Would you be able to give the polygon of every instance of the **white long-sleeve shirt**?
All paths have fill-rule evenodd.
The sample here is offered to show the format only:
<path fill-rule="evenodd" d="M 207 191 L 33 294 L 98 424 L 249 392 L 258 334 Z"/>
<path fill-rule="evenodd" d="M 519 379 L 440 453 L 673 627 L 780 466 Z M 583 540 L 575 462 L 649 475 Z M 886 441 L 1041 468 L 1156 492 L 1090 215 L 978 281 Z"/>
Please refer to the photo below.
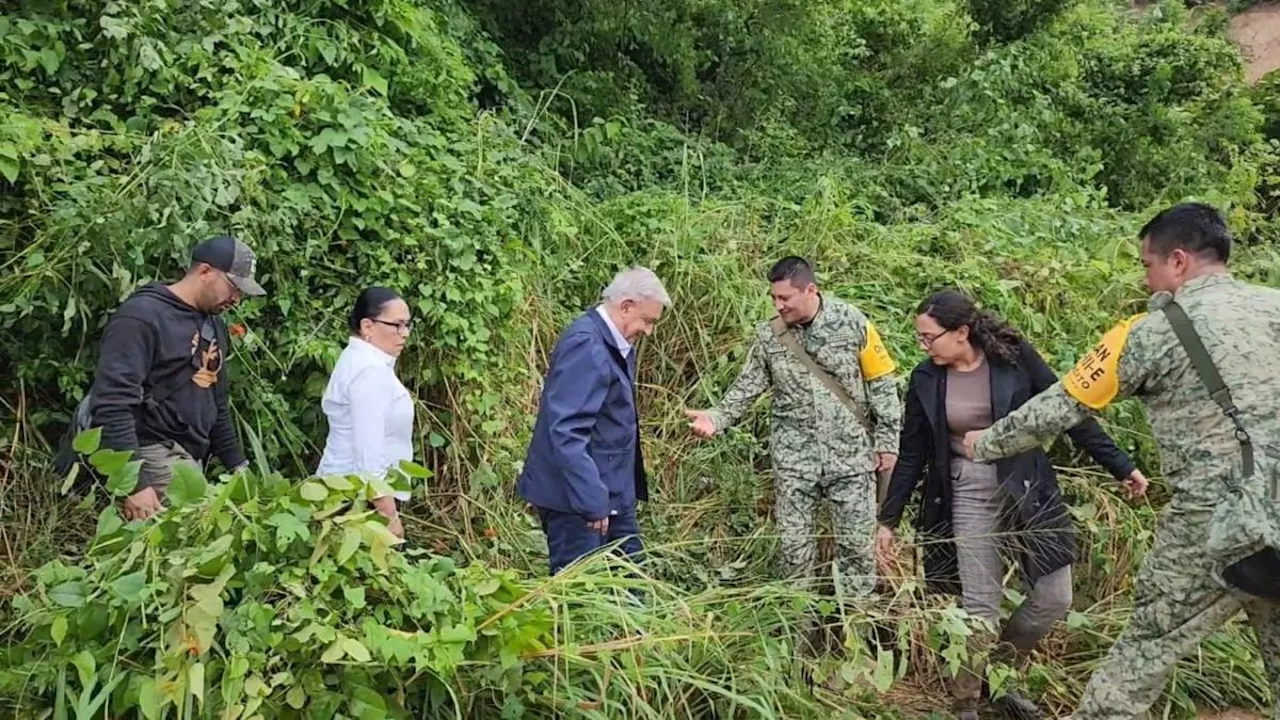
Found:
<path fill-rule="evenodd" d="M 625 358 L 629 355 L 632 347 L 613 322 L 606 309 L 601 305 L 596 308 L 597 313 L 602 317 L 610 332 L 621 355 Z"/>
<path fill-rule="evenodd" d="M 385 477 L 387 470 L 398 465 L 401 460 L 412 460 L 412 441 L 414 410 L 412 398 L 394 372 L 395 358 L 361 339 L 353 336 L 339 358 L 322 398 L 322 408 L 328 418 L 329 430 L 323 455 L 316 472 L 319 476 L 342 474 L 366 474 L 380 478 Z M 396 492 L 396 498 L 403 501 L 411 497 L 407 492 Z"/>

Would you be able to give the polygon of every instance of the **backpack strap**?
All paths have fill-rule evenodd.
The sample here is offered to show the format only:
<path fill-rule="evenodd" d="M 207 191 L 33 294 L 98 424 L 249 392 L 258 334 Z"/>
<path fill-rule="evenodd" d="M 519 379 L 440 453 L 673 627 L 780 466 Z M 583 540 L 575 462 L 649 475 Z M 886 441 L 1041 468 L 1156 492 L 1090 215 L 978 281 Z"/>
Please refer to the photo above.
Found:
<path fill-rule="evenodd" d="M 769 324 L 775 336 L 820 382 L 838 398 L 841 403 L 857 417 L 861 417 L 862 413 L 847 390 L 829 373 L 821 367 L 817 363 L 802 346 L 781 317 L 775 317 Z"/>
<path fill-rule="evenodd" d="M 1250 477 L 1254 471 L 1254 456 L 1251 438 L 1243 423 L 1239 409 L 1235 405 L 1230 392 L 1185 310 L 1175 301 L 1171 301 L 1162 308 L 1181 344 L 1189 357 L 1209 395 L 1235 426 L 1235 436 L 1241 448 L 1243 477 Z"/>

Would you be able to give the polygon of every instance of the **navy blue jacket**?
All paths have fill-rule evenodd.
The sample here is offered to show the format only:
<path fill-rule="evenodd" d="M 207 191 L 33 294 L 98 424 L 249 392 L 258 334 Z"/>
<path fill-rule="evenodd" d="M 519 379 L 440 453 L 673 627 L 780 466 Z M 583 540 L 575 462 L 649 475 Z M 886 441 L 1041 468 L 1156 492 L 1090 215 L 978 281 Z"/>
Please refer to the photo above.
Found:
<path fill-rule="evenodd" d="M 635 351 L 624 359 L 604 319 L 594 309 L 579 317 L 562 333 L 553 350 L 541 398 L 535 428 L 517 488 L 525 500 L 538 507 L 579 514 L 592 522 L 608 516 L 611 511 L 634 506 L 638 500 L 647 500 L 647 490 L 639 439 L 639 430 L 634 391 Z"/>

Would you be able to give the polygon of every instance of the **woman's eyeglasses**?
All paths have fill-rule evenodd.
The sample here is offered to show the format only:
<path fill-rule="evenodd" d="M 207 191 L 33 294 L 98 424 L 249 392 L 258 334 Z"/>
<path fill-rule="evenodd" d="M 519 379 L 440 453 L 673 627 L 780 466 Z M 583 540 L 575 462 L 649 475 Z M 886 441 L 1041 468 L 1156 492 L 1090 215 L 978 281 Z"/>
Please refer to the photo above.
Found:
<path fill-rule="evenodd" d="M 936 341 L 936 340 L 952 331 L 950 330 L 944 330 L 943 332 L 931 335 L 917 333 L 916 336 L 917 341 L 928 350 Z"/>
<path fill-rule="evenodd" d="M 413 321 L 406 321 L 392 322 L 374 318 L 373 321 L 380 324 L 395 328 L 399 333 L 408 334 L 412 329 Z"/>

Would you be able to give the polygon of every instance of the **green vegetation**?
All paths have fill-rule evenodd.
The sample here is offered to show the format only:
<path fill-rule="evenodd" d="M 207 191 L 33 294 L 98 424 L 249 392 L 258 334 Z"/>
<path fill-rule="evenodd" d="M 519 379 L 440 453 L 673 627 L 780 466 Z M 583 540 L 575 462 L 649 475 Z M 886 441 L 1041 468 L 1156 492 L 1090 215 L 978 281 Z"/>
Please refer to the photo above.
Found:
<path fill-rule="evenodd" d="M 0 370 L 0 572 L 6 651 L 0 658 L 0 703 L 20 704 L 22 716 L 96 717 L 142 711 L 144 717 L 218 717 L 237 704 L 243 717 L 321 716 L 328 707 L 349 717 L 550 715 L 633 716 L 898 717 L 939 705 L 939 673 L 960 657 L 964 625 L 948 599 L 922 597 L 909 563 L 882 604 L 858 609 L 775 580 L 765 415 L 709 445 L 689 438 L 680 410 L 715 400 L 739 368 L 750 327 L 768 316 L 761 272 L 784 252 L 812 256 L 827 289 L 860 304 L 876 322 L 904 369 L 920 359 L 907 313 L 933 287 L 958 284 L 1013 321 L 1062 370 L 1113 320 L 1143 308 L 1133 232 L 1159 207 L 1193 197 L 1224 207 L 1242 240 L 1236 264 L 1245 277 L 1280 286 L 1276 207 L 1280 97 L 1272 80 L 1247 88 L 1221 12 L 1166 2 L 1140 16 L 1108 0 L 990 2 L 934 0 L 653 0 L 649 2 L 466 0 L 36 0 L 8 6 L 0 21 Z M 234 231 L 256 247 L 269 298 L 234 310 L 233 408 L 257 469 L 237 480 L 196 481 L 157 525 L 124 527 L 97 497 L 65 498 L 46 468 L 51 447 L 89 381 L 105 317 L 142 280 L 179 274 L 189 246 L 215 231 Z M 565 577 L 547 581 L 540 531 L 512 494 L 549 345 L 619 267 L 636 261 L 656 269 L 677 304 L 640 352 L 643 434 L 656 499 L 641 514 L 652 556 L 637 575 L 602 558 Z M 385 553 L 359 502 L 333 510 L 330 488 L 303 485 L 325 433 L 318 399 L 344 339 L 344 317 L 360 287 L 379 282 L 401 290 L 420 319 L 399 371 L 419 400 L 419 458 L 430 471 L 405 518 L 412 547 Z M 1051 638 L 1026 680 L 1056 711 L 1068 707 L 1124 620 L 1131 579 L 1166 491 L 1157 481 L 1149 505 L 1130 506 L 1088 468 L 1063 476 L 1084 536 L 1074 614 Z M 1193 717 L 1193 705 L 1264 707 L 1267 691 L 1246 630 L 1230 627 L 1174 675 L 1164 699 L 1170 717 Z M 807 610 L 821 611 L 844 636 L 809 696 L 792 659 L 795 630 Z M 1109 429 L 1157 476 L 1159 464 L 1138 407 L 1125 403 L 1107 414 Z M 1064 466 L 1081 459 L 1063 442 L 1054 449 Z"/>

